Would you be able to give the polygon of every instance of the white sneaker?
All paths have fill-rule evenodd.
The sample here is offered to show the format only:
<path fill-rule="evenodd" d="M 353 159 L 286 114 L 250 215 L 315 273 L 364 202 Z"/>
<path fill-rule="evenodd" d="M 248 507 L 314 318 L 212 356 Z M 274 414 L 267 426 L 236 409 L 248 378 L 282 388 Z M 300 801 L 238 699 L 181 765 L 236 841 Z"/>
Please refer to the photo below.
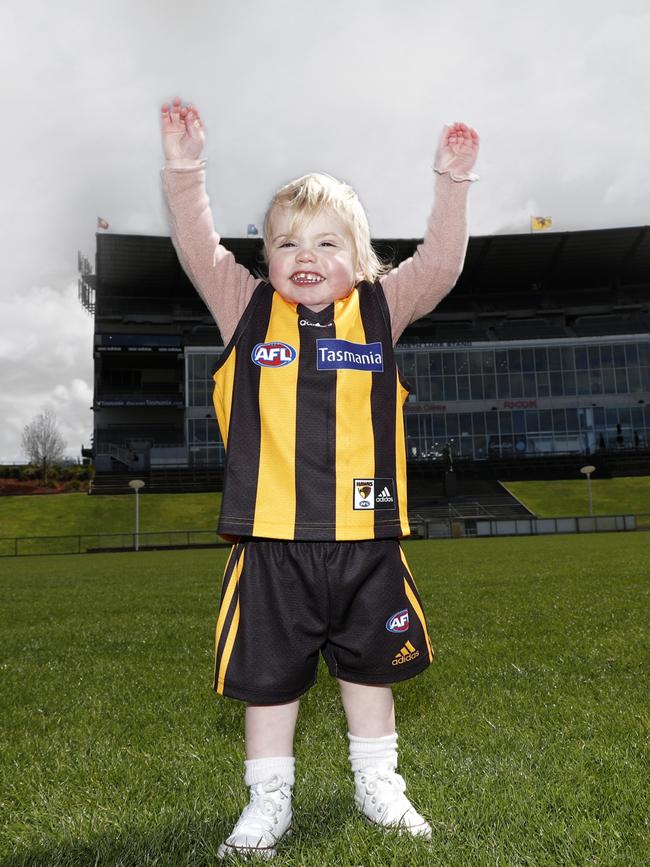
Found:
<path fill-rule="evenodd" d="M 355 772 L 355 803 L 369 823 L 392 829 L 398 832 L 431 839 L 431 828 L 424 818 L 418 813 L 404 793 L 406 785 L 402 776 L 396 773 L 389 762 L 375 766 L 370 766 Z"/>
<path fill-rule="evenodd" d="M 277 855 L 276 845 L 282 837 L 291 832 L 292 811 L 291 806 L 291 786 L 277 775 L 267 781 L 250 786 L 250 802 L 243 810 L 230 836 L 219 847 L 216 856 L 220 859 L 231 856 L 244 857 L 255 855 L 264 859 L 271 859 Z"/>

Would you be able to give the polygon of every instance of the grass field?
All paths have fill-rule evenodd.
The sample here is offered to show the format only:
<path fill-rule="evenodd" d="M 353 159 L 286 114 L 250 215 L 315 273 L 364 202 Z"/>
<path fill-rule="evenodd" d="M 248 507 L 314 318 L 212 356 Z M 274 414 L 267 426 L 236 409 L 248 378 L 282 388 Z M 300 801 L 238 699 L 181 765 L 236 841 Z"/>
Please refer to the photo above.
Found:
<path fill-rule="evenodd" d="M 132 533 L 134 523 L 134 494 L 110 495 L 62 494 L 57 495 L 1 497 L 0 502 L 0 537 L 18 537 L 113 533 Z M 195 494 L 143 494 L 141 498 L 141 532 L 164 532 L 176 530 L 211 530 L 215 528 L 221 500 L 221 493 Z M 505 483 L 514 495 L 541 517 L 588 514 L 587 482 L 579 479 Z M 650 476 L 592 480 L 594 514 L 647 514 L 650 528 Z"/>
<path fill-rule="evenodd" d="M 294 800 L 296 832 L 275 862 L 280 867 L 472 865 L 647 865 L 650 861 L 648 656 L 649 592 L 647 534 L 452 540 L 405 543 L 404 547 L 419 584 L 438 660 L 426 673 L 395 688 L 401 763 L 411 796 L 434 827 L 432 844 L 367 829 L 355 812 L 346 753 L 346 729 L 335 684 L 321 667 L 319 682 L 303 700 L 296 745 L 297 777 Z M 242 705 L 212 694 L 212 639 L 224 550 L 8 559 L 0 562 L 3 591 L 1 814 L 0 864 L 4 867 L 214 865 L 217 846 L 228 833 L 247 797 L 243 785 Z"/>
<path fill-rule="evenodd" d="M 576 480 L 510 481 L 504 482 L 505 486 L 530 509 L 541 517 L 552 517 L 588 515 L 588 485 L 586 479 Z M 627 514 L 645 514 L 650 516 L 650 475 L 641 477 L 622 477 L 610 479 L 592 479 L 593 514 L 600 515 Z"/>
<path fill-rule="evenodd" d="M 0 537 L 12 537 L 114 533 L 132 533 L 134 525 L 135 494 L 115 495 L 92 495 L 73 493 L 52 495 L 14 496 L 0 498 Z M 140 496 L 140 523 L 143 532 L 178 530 L 215 529 L 221 501 L 221 493 L 145 494 Z"/>

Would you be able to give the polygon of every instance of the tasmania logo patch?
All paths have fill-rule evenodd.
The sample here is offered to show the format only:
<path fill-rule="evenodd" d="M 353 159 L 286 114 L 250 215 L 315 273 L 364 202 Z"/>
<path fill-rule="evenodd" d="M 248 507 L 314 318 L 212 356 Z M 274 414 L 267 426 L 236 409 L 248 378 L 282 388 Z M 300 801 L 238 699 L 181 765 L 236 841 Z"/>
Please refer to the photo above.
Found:
<path fill-rule="evenodd" d="M 281 342 L 270 342 L 266 343 L 260 343 L 255 346 L 252 351 L 251 356 L 252 361 L 258 366 L 275 368 L 285 366 L 293 362 L 297 356 L 297 350 L 288 344 Z"/>
<path fill-rule="evenodd" d="M 383 359 L 382 342 L 377 342 L 366 344 L 357 344 L 346 340 L 331 338 L 317 339 L 317 370 L 326 370 L 346 369 L 377 372 L 383 372 Z"/>
<path fill-rule="evenodd" d="M 408 609 L 404 609 L 391 615 L 386 622 L 386 628 L 389 632 L 398 633 L 404 632 L 408 630 L 410 625 Z"/>

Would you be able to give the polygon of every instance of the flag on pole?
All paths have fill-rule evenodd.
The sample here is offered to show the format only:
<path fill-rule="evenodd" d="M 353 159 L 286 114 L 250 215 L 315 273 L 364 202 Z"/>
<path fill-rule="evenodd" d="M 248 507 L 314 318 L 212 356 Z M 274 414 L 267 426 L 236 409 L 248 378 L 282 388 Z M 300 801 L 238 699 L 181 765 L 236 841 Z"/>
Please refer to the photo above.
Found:
<path fill-rule="evenodd" d="M 531 231 L 539 231 L 547 229 L 552 226 L 552 219 L 549 217 L 531 216 Z"/>
<path fill-rule="evenodd" d="M 97 228 L 106 229 L 110 228 L 109 227 L 109 223 L 104 219 L 98 216 L 97 219 Z"/>

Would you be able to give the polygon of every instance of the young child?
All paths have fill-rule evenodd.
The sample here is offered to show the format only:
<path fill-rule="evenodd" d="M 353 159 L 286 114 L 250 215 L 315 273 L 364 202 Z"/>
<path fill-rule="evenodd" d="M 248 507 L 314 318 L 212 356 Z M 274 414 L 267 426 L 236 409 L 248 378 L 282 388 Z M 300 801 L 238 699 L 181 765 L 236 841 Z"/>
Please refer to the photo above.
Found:
<path fill-rule="evenodd" d="M 254 278 L 219 242 L 205 190 L 204 125 L 197 109 L 176 100 L 161 107 L 165 167 L 161 173 L 178 258 L 217 322 L 225 347 L 214 374 L 214 404 L 227 455 L 219 532 L 234 542 L 225 571 L 216 630 L 215 691 L 245 702 L 245 779 L 251 798 L 218 854 L 275 856 L 277 843 L 291 828 L 294 775 L 293 740 L 300 696 L 314 684 L 319 652 L 339 682 L 347 724 L 356 805 L 369 823 L 431 839 L 431 828 L 408 800 L 398 767 L 392 684 L 424 671 L 434 656 L 418 591 L 398 540 L 409 531 L 406 498 L 406 458 L 402 406 L 409 392 L 396 367 L 392 348 L 407 325 L 430 311 L 454 285 L 462 269 L 467 243 L 466 199 L 479 146 L 478 134 L 461 122 L 445 127 L 435 159 L 436 200 L 424 240 L 413 257 L 392 270 L 383 267 L 372 249 L 367 218 L 353 189 L 325 174 L 308 174 L 277 191 L 266 214 L 263 235 L 269 281 Z"/>

